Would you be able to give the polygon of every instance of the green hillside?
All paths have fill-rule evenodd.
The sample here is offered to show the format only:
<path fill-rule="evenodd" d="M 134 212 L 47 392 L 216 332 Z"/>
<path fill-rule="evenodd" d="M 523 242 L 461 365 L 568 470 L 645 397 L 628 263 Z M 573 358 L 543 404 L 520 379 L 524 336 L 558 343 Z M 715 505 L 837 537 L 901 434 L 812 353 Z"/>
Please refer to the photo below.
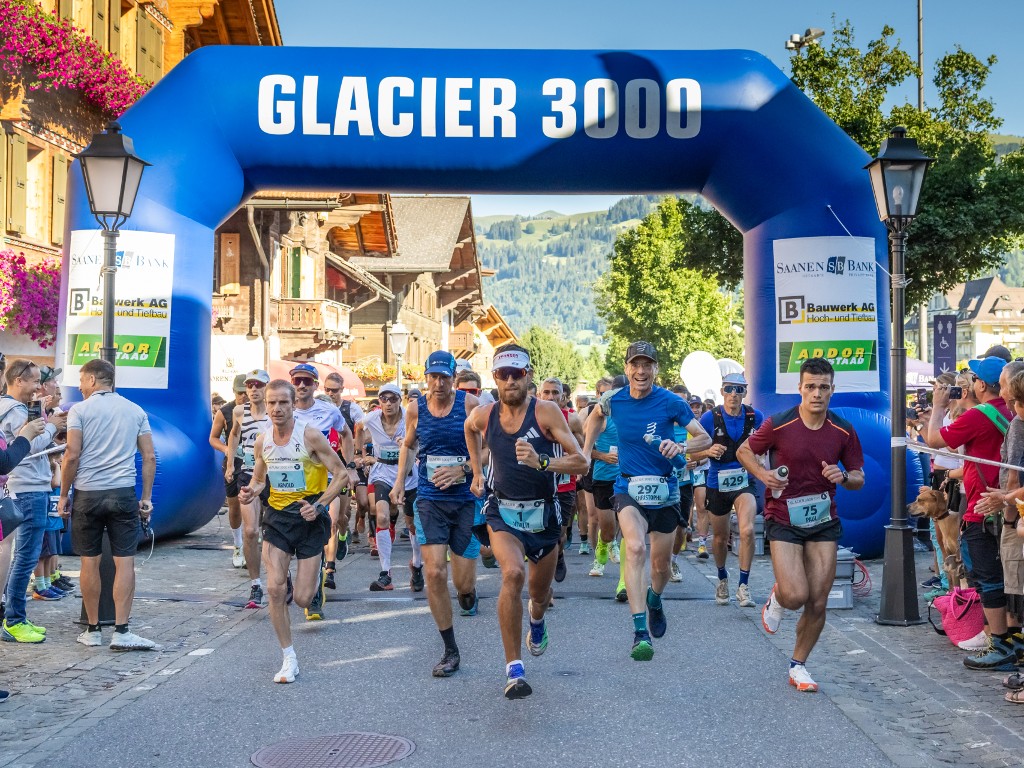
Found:
<path fill-rule="evenodd" d="M 549 328 L 557 324 L 564 338 L 580 344 L 590 344 L 604 329 L 593 304 L 593 284 L 605 271 L 616 236 L 622 231 L 634 226 L 653 209 L 660 198 L 654 196 L 635 196 L 622 199 L 606 211 L 565 215 L 551 210 L 531 217 L 494 215 L 475 218 L 477 242 L 484 266 L 498 273 L 485 281 L 485 294 L 519 335 L 533 325 Z"/>

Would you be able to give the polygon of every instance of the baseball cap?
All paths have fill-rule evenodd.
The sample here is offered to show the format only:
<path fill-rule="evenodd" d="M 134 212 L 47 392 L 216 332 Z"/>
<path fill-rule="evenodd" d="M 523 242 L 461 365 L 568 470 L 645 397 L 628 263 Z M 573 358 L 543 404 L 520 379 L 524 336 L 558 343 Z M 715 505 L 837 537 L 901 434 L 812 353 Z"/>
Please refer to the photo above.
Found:
<path fill-rule="evenodd" d="M 516 349 L 508 349 L 506 350 L 500 350 L 494 355 L 492 365 L 492 371 L 496 371 L 501 368 L 513 368 L 523 370 L 530 369 L 530 358 L 527 352 Z"/>
<path fill-rule="evenodd" d="M 299 363 L 289 371 L 289 376 L 294 376 L 297 374 L 303 374 L 311 376 L 314 380 L 319 381 L 319 373 L 315 366 L 308 363 Z"/>
<path fill-rule="evenodd" d="M 730 373 L 723 377 L 723 384 L 729 384 L 748 385 L 743 373 Z"/>
<path fill-rule="evenodd" d="M 444 351 L 435 351 L 429 355 L 427 359 L 424 374 L 441 374 L 447 376 L 454 376 L 456 369 L 456 361 L 454 357 L 451 353 Z"/>
<path fill-rule="evenodd" d="M 57 378 L 62 372 L 61 368 L 55 369 L 49 366 L 42 366 L 40 369 L 40 382 L 41 384 Z"/>
<path fill-rule="evenodd" d="M 989 358 L 993 357 L 1001 359 L 1008 363 L 1014 358 L 1008 348 L 1002 345 L 994 345 L 981 355 L 979 359 Z"/>
<path fill-rule="evenodd" d="M 688 400 L 689 404 L 694 405 L 703 405 L 703 401 L 699 395 L 691 395 Z"/>
<path fill-rule="evenodd" d="M 246 392 L 245 382 L 246 380 L 246 374 L 239 374 L 234 377 L 233 382 L 232 389 L 234 393 Z"/>
<path fill-rule="evenodd" d="M 269 373 L 261 369 L 255 369 L 245 374 L 245 381 L 257 381 L 267 385 L 270 381 Z"/>
<path fill-rule="evenodd" d="M 456 372 L 459 373 L 466 370 L 472 370 L 472 366 L 470 361 L 465 359 L 458 359 L 456 362 Z"/>
<path fill-rule="evenodd" d="M 987 357 L 983 359 L 973 359 L 968 362 L 968 366 L 973 373 L 980 379 L 987 384 L 994 384 L 998 383 L 1001 373 L 1007 362 L 999 357 Z"/>
<path fill-rule="evenodd" d="M 388 382 L 380 387 L 378 393 L 378 397 L 386 393 L 395 394 L 400 400 L 402 396 L 401 390 L 394 382 Z"/>
<path fill-rule="evenodd" d="M 637 357 L 647 357 L 657 364 L 658 360 L 658 356 L 654 345 L 646 341 L 636 341 L 628 346 L 625 357 L 625 362 L 628 363 Z"/>
<path fill-rule="evenodd" d="M 628 381 L 627 377 L 623 374 L 619 374 L 614 377 L 612 387 L 616 389 L 620 389 L 625 387 L 628 385 Z"/>

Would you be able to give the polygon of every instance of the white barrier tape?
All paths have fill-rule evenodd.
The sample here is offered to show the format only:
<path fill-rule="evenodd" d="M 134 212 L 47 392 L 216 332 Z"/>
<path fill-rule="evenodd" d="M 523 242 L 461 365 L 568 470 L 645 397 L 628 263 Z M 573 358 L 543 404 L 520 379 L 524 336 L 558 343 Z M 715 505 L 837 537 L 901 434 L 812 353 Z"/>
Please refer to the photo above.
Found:
<path fill-rule="evenodd" d="M 954 459 L 1003 468 L 1024 472 L 1024 467 L 1006 463 L 978 458 L 953 452 L 948 450 L 932 448 L 919 443 L 908 443 L 908 450 Z"/>
<path fill-rule="evenodd" d="M 65 452 L 67 445 L 60 445 L 43 451 L 32 454 L 25 458 L 28 459 L 44 456 L 51 454 Z"/>

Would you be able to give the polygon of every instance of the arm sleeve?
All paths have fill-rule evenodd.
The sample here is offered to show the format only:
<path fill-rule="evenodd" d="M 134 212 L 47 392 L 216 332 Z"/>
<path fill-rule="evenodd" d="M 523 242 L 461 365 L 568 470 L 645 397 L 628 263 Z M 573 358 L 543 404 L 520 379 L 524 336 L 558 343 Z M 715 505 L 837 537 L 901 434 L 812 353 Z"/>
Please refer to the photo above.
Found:
<path fill-rule="evenodd" d="M 18 437 L 9 445 L 6 450 L 0 450 L 0 475 L 5 475 L 10 473 L 29 453 L 31 449 L 31 444 L 25 437 Z"/>
<path fill-rule="evenodd" d="M 762 455 L 774 447 L 774 431 L 770 417 L 764 419 L 759 427 L 752 433 L 748 439 L 747 444 L 751 451 L 756 455 Z"/>

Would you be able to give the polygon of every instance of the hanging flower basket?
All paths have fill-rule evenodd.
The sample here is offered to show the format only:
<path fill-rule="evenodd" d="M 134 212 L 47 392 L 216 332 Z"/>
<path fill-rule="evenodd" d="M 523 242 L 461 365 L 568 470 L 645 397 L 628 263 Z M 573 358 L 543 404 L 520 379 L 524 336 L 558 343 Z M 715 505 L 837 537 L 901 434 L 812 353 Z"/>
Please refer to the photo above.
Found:
<path fill-rule="evenodd" d="M 366 385 L 372 388 L 384 383 L 396 380 L 397 370 L 394 364 L 383 364 L 378 361 L 372 361 L 367 363 L 361 363 L 351 366 L 352 369 Z M 402 365 L 403 381 L 408 382 L 420 382 L 424 380 L 424 365 Z"/>
<path fill-rule="evenodd" d="M 44 348 L 51 346 L 55 343 L 56 337 L 60 287 L 60 268 L 54 261 L 47 259 L 29 266 L 24 254 L 7 249 L 0 251 L 0 330 L 9 330 L 28 337 Z"/>

